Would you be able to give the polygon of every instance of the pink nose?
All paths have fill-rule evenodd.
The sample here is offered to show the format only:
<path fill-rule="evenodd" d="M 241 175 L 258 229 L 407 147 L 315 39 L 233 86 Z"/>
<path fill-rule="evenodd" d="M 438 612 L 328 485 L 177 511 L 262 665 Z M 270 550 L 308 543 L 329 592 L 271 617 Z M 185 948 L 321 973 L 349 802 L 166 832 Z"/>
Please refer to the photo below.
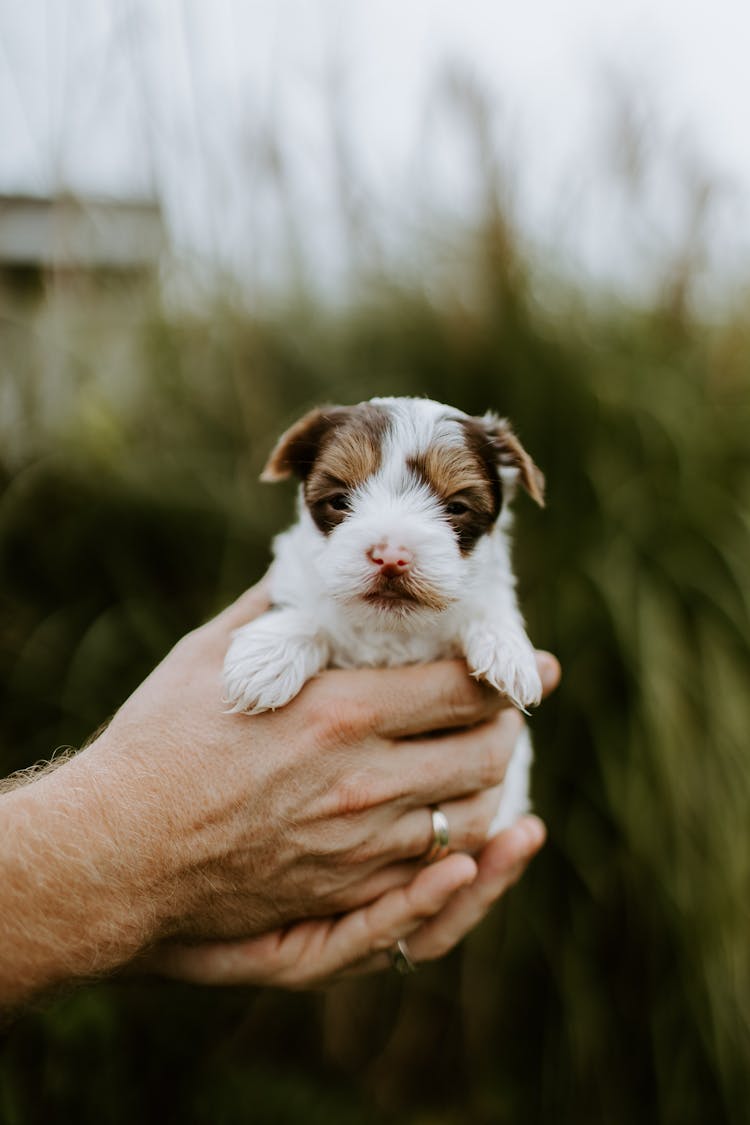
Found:
<path fill-rule="evenodd" d="M 387 543 L 381 543 L 371 547 L 366 553 L 371 562 L 379 569 L 381 575 L 388 577 L 394 577 L 404 574 L 411 566 L 413 559 L 411 552 L 403 546 L 393 546 Z"/>

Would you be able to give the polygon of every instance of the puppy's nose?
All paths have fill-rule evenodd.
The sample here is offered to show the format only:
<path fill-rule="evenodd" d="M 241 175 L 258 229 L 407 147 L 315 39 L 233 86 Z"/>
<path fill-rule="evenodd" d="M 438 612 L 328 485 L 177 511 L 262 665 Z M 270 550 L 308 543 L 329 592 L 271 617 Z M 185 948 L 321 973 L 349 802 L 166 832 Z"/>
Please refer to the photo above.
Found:
<path fill-rule="evenodd" d="M 404 574 L 411 566 L 413 559 L 412 553 L 403 546 L 394 546 L 388 543 L 380 543 L 369 548 L 366 553 L 368 558 L 379 570 L 381 575 L 385 577 L 394 577 Z"/>

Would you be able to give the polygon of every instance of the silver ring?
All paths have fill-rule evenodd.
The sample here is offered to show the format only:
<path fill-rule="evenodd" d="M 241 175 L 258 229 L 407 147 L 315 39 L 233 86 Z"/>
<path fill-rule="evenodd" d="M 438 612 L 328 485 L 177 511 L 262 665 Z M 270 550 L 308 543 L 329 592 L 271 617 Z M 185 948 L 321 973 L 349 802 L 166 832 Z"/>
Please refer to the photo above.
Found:
<path fill-rule="evenodd" d="M 399 939 L 393 947 L 388 951 L 392 967 L 401 975 L 408 975 L 416 972 L 417 967 L 411 956 L 405 939 Z"/>
<path fill-rule="evenodd" d="M 424 858 L 426 863 L 432 863 L 445 857 L 449 851 L 450 834 L 447 816 L 435 805 L 430 810 L 432 824 L 433 840 Z"/>

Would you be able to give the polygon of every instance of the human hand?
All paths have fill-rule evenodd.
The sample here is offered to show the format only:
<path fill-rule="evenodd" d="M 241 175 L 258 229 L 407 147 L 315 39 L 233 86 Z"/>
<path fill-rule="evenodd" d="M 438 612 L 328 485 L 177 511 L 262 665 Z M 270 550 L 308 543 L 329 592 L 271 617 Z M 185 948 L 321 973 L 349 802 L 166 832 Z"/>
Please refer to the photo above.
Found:
<path fill-rule="evenodd" d="M 546 838 L 544 824 L 537 818 L 529 815 L 487 842 L 476 860 L 458 853 L 422 870 L 407 886 L 389 891 L 375 902 L 341 917 L 309 920 L 244 941 L 205 942 L 195 946 L 171 942 L 145 956 L 135 968 L 205 985 L 262 985 L 293 989 L 327 986 L 346 976 L 379 971 L 391 965 L 388 951 L 400 940 L 408 939 L 408 952 L 417 965 L 443 956 L 485 917 L 491 907 L 521 875 Z"/>
<path fill-rule="evenodd" d="M 119 876 L 130 885 L 131 901 L 148 919 L 145 944 L 167 938 L 209 940 L 252 936 L 310 917 L 353 911 L 411 882 L 433 837 L 429 807 L 439 802 L 450 822 L 452 847 L 472 853 L 482 846 L 499 799 L 491 790 L 501 782 L 519 730 L 520 716 L 498 694 L 472 681 L 461 661 L 404 668 L 325 672 L 283 710 L 254 717 L 222 713 L 219 684 L 222 661 L 232 630 L 267 607 L 263 588 L 248 593 L 212 622 L 184 638 L 118 712 L 107 731 L 85 752 L 92 773 L 100 776 L 100 799 L 124 866 Z M 426 892 L 435 906 L 448 884 L 435 888 L 429 879 Z"/>
<path fill-rule="evenodd" d="M 54 770 L 41 771 L 30 784 L 11 787 L 0 796 L 5 827 L 0 855 L 0 931 L 7 954 L 0 969 L 0 1005 L 15 1005 L 54 985 L 109 972 L 168 939 L 187 941 L 249 937 L 309 918 L 355 911 L 412 882 L 433 837 L 429 806 L 439 802 L 449 818 L 454 848 L 474 852 L 482 845 L 499 800 L 492 787 L 501 781 L 518 732 L 519 716 L 494 693 L 477 685 L 458 662 L 386 670 L 325 673 L 283 711 L 255 718 L 221 713 L 220 670 L 231 630 L 267 607 L 263 589 L 248 593 L 217 619 L 183 639 L 124 705 L 102 736 Z M 391 918 L 408 932 L 449 905 L 474 871 L 473 859 L 454 855 L 417 881 L 414 893 L 378 909 L 336 932 L 338 948 L 317 939 L 325 958 L 307 968 L 309 979 L 321 979 L 337 965 L 355 963 L 364 945 L 353 947 L 348 939 L 363 919 L 380 935 L 388 932 Z M 269 974 L 279 976 L 279 958 L 270 957 Z"/>

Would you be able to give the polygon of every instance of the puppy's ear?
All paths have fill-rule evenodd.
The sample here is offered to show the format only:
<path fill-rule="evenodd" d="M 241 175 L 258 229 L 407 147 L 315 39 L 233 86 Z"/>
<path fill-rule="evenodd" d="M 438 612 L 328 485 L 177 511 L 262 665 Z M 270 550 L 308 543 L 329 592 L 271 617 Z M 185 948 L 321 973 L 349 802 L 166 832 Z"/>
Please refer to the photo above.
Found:
<path fill-rule="evenodd" d="M 296 475 L 303 481 L 309 473 L 317 457 L 325 436 L 338 424 L 345 412 L 345 408 L 339 407 L 315 408 L 291 426 L 281 437 L 273 450 L 260 478 L 263 482 L 275 482 Z"/>
<path fill-rule="evenodd" d="M 479 420 L 490 437 L 497 456 L 497 462 L 501 469 L 505 467 L 517 469 L 518 479 L 533 499 L 540 507 L 544 507 L 545 477 L 524 448 L 508 422 L 489 411 Z"/>

